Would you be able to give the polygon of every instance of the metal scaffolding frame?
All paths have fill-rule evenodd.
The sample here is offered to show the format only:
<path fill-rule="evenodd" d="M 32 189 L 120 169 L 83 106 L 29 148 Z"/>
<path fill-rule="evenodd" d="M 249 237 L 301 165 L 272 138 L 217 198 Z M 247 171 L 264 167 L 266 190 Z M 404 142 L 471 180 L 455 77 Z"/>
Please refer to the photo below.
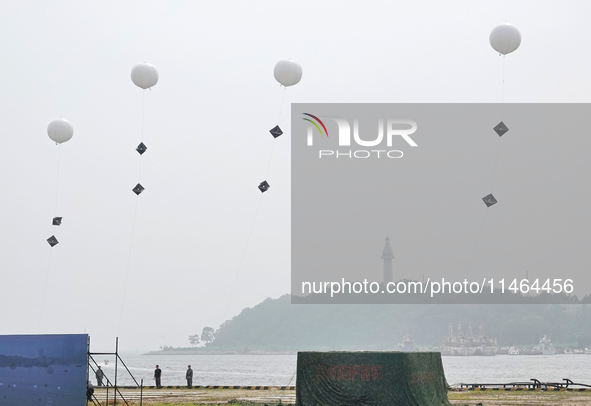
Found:
<path fill-rule="evenodd" d="M 120 391 L 117 383 L 119 362 L 121 363 L 138 388 L 140 389 L 140 406 L 143 404 L 143 378 L 139 384 L 135 378 L 119 355 L 118 350 L 118 336 L 116 339 L 115 351 L 114 353 L 92 352 L 88 351 L 88 356 L 87 381 L 91 370 L 95 375 L 98 368 L 98 364 L 94 358 L 94 356 L 105 355 L 115 356 L 115 367 L 114 380 L 112 383 L 105 374 L 103 379 L 106 379 L 106 397 L 105 404 L 109 405 L 109 388 L 112 388 L 113 398 L 113 405 L 117 405 L 117 395 L 128 406 L 129 404 Z M 102 406 L 102 403 L 98 400 L 94 394 L 91 395 L 91 403 L 97 406 Z"/>

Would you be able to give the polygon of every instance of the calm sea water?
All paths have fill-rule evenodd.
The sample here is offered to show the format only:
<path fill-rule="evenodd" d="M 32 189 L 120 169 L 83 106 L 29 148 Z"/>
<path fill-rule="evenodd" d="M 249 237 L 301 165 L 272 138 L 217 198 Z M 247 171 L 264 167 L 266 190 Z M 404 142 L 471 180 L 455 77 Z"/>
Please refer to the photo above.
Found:
<path fill-rule="evenodd" d="M 143 355 L 122 353 L 121 357 L 131 372 L 137 380 L 144 379 L 144 385 L 154 385 L 153 372 L 157 363 L 162 370 L 162 385 L 186 385 L 185 374 L 189 363 L 194 371 L 193 385 L 296 385 L 295 378 L 297 355 Z M 544 381 L 560 382 L 565 377 L 577 382 L 591 384 L 591 355 L 518 356 L 498 355 L 491 357 L 442 357 L 446 377 L 449 384 L 466 383 L 502 383 L 514 381 L 529 381 L 532 377 Z M 111 380 L 114 374 L 114 358 L 102 357 L 96 360 Z M 134 383 L 127 372 L 119 363 L 118 385 L 129 385 Z M 104 364 L 105 359 L 109 359 L 109 365 Z"/>

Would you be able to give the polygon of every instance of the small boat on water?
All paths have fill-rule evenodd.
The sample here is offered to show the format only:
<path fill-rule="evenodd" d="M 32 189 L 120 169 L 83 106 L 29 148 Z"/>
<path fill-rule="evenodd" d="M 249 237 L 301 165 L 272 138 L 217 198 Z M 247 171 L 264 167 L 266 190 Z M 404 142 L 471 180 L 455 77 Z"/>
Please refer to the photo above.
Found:
<path fill-rule="evenodd" d="M 520 351 L 520 355 L 542 355 L 542 352 L 536 347 L 532 347 L 534 348 L 525 348 L 521 350 Z"/>
<path fill-rule="evenodd" d="M 457 333 L 454 334 L 451 323 L 449 324 L 448 335 L 443 339 L 441 354 L 455 356 L 493 356 L 499 351 L 496 338 L 491 338 L 486 335 L 482 323 L 480 326 L 478 334 L 473 334 L 471 326 L 464 332 L 460 321 L 457 329 Z"/>
<path fill-rule="evenodd" d="M 402 342 L 398 343 L 398 347 L 399 351 L 408 352 L 417 352 L 418 350 L 414 343 L 414 341 L 408 333 L 403 336 Z"/>
<path fill-rule="evenodd" d="M 511 355 L 520 355 L 520 353 L 517 347 L 512 346 L 512 347 L 509 348 L 508 354 Z"/>
<path fill-rule="evenodd" d="M 525 348 L 518 350 L 517 347 L 511 347 L 509 354 L 512 355 L 556 355 L 556 350 L 553 346 L 552 342 L 545 334 L 539 341 L 538 345 L 533 347 Z"/>

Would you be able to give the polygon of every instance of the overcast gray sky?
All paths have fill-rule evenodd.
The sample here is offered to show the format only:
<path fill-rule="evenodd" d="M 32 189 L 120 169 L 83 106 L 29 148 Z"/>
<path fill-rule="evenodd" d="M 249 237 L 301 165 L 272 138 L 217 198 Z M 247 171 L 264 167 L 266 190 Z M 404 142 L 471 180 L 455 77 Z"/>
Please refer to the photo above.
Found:
<path fill-rule="evenodd" d="M 501 102 L 502 60 L 487 41 L 493 27 L 507 21 L 519 27 L 523 38 L 521 48 L 506 57 L 504 102 L 589 102 L 591 92 L 590 25 L 591 4 L 585 1 L 428 1 L 406 2 L 382 1 L 227 1 L 209 2 L 143 1 L 33 1 L 5 2 L 0 12 L 1 55 L 0 106 L 3 142 L 0 151 L 1 227 L 0 286 L 2 334 L 90 332 L 93 351 L 113 349 L 114 337 L 119 335 L 122 349 L 155 349 L 161 345 L 188 345 L 187 337 L 207 326 L 215 327 L 247 306 L 290 292 L 290 183 L 289 102 Z M 133 243 L 130 251 L 136 197 L 130 190 L 138 181 L 139 156 L 134 149 L 140 141 L 143 91 L 131 84 L 130 71 L 134 64 L 146 61 L 158 67 L 161 81 L 145 95 L 144 141 L 149 148 L 142 161 L 142 183 L 147 189 L 139 198 Z M 269 175 L 270 191 L 261 196 L 256 186 L 264 179 L 273 142 L 268 130 L 277 124 L 282 91 L 273 77 L 274 63 L 289 57 L 303 66 L 303 81 L 287 90 L 279 123 L 286 134 L 276 140 Z M 55 204 L 57 148 L 46 135 L 47 123 L 60 116 L 73 122 L 74 138 L 60 147 L 58 215 L 64 216 L 62 227 L 51 227 Z M 233 295 L 230 290 L 236 277 L 259 199 L 260 207 Z M 51 250 L 45 240 L 54 233 L 61 243 Z"/>

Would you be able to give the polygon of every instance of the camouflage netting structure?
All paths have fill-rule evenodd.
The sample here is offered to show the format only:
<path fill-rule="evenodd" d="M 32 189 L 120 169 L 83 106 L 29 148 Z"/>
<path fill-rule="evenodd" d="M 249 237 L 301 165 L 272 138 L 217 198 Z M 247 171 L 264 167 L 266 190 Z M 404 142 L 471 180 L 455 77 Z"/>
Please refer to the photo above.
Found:
<path fill-rule="evenodd" d="M 351 406 L 355 405 L 440 406 L 451 406 L 447 398 L 447 382 L 445 378 L 440 352 L 299 352 L 297 361 L 296 406 Z"/>

